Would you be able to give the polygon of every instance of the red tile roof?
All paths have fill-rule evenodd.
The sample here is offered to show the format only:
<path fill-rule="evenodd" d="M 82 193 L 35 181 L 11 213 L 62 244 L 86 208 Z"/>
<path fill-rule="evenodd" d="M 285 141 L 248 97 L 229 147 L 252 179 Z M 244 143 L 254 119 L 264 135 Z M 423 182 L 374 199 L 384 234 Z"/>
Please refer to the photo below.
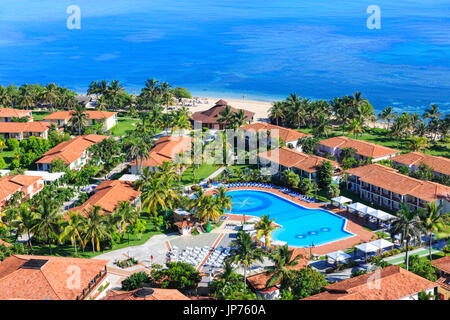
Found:
<path fill-rule="evenodd" d="M 143 167 L 150 167 L 162 165 L 161 164 L 166 161 L 170 161 L 174 160 L 177 154 L 184 152 L 190 149 L 192 144 L 193 138 L 189 137 L 175 136 L 165 136 L 160 138 L 155 142 L 155 146 L 149 153 L 149 158 L 144 160 L 142 164 Z M 130 163 L 131 167 L 136 165 L 136 161 Z"/>
<path fill-rule="evenodd" d="M 5 259 L 0 265 L 0 300 L 72 300 L 76 299 L 101 270 L 105 268 L 109 260 L 71 258 L 47 256 L 21 255 L 14 255 Z M 33 259 L 36 260 L 46 260 L 40 268 L 25 268 L 23 265 Z M 79 280 L 79 285 L 73 282 L 73 286 L 69 286 L 70 276 L 79 271 Z"/>
<path fill-rule="evenodd" d="M 326 291 L 303 299 L 304 300 L 398 300 L 428 289 L 435 288 L 437 285 L 433 282 L 421 277 L 398 266 L 391 266 L 369 273 L 335 283 L 325 287 Z"/>
<path fill-rule="evenodd" d="M 112 290 L 108 292 L 104 300 L 191 300 L 176 289 L 172 289 L 150 288 L 153 290 L 153 294 L 147 296 L 139 294 L 141 289 L 137 289 L 129 292 L 125 291 L 120 291 Z"/>
<path fill-rule="evenodd" d="M 433 171 L 446 175 L 450 175 L 450 159 L 442 157 L 427 155 L 422 153 L 416 152 L 412 152 L 410 153 L 402 154 L 391 158 L 392 161 L 408 166 L 414 165 L 418 166 L 423 163 L 431 167 Z"/>
<path fill-rule="evenodd" d="M 286 147 L 282 147 L 284 148 L 280 148 L 259 153 L 258 156 L 272 162 L 277 163 L 287 168 L 297 168 L 302 170 L 308 172 L 312 173 L 317 171 L 317 167 L 324 161 L 328 161 L 335 167 L 340 169 L 340 165 L 336 162 L 325 158 L 313 155 L 306 154 Z"/>
<path fill-rule="evenodd" d="M 0 108 L 0 118 L 10 118 L 15 117 L 19 118 L 24 117 L 30 117 L 31 115 L 31 111 L 29 110 L 24 110 L 9 108 Z"/>
<path fill-rule="evenodd" d="M 103 182 L 95 188 L 94 193 L 88 200 L 81 205 L 73 208 L 69 211 L 75 212 L 79 212 L 84 213 L 91 206 L 97 205 L 101 207 L 104 212 L 113 213 L 120 201 L 126 201 L 133 202 L 140 196 L 141 192 L 135 190 L 130 182 L 115 180 L 108 180 Z"/>
<path fill-rule="evenodd" d="M 90 134 L 91 135 L 80 136 L 76 137 L 71 140 L 63 142 L 59 144 L 44 154 L 42 158 L 35 163 L 46 163 L 50 164 L 54 160 L 58 158 L 69 164 L 82 157 L 83 152 L 93 145 L 102 141 L 109 136 L 96 135 Z"/>
<path fill-rule="evenodd" d="M 227 102 L 223 100 L 219 100 L 214 107 L 207 110 L 193 113 L 191 117 L 194 121 L 211 124 L 219 124 L 218 119 L 220 118 L 220 114 L 225 108 L 228 105 Z M 251 120 L 256 113 L 243 109 L 246 120 Z M 231 112 L 233 113 L 237 113 L 238 109 L 230 106 Z"/>
<path fill-rule="evenodd" d="M 11 243 L 5 242 L 5 241 L 0 239 L 0 246 L 4 245 L 6 247 L 10 247 L 13 245 Z"/>
<path fill-rule="evenodd" d="M 33 185 L 35 183 L 41 180 L 43 184 L 43 178 L 39 176 L 17 175 L 10 176 L 6 176 L 0 177 L 0 201 L 8 198 L 15 193 L 19 191 L 22 191 L 26 193 L 26 189 Z"/>
<path fill-rule="evenodd" d="M 13 133 L 34 132 L 38 132 L 40 133 L 48 131 L 50 127 L 50 124 L 45 122 L 25 122 L 27 123 L 19 122 L 0 122 L 0 133 Z"/>
<path fill-rule="evenodd" d="M 118 113 L 116 112 L 99 111 L 93 110 L 92 110 L 84 112 L 87 114 L 88 119 L 96 120 L 107 119 Z M 74 111 L 57 111 L 43 118 L 43 120 L 67 120 L 71 119 L 72 116 Z"/>
<path fill-rule="evenodd" d="M 371 164 L 366 166 L 354 168 L 345 171 L 349 174 L 354 175 L 359 177 L 361 181 L 374 185 L 401 195 L 410 195 L 426 201 L 433 201 L 444 198 L 445 199 L 450 199 L 450 187 L 445 186 L 434 182 L 420 180 L 401 174 L 395 169 L 378 164 Z"/>
<path fill-rule="evenodd" d="M 247 131 L 252 131 L 256 132 L 269 131 L 271 137 L 280 137 L 284 142 L 291 141 L 296 141 L 303 137 L 312 137 L 312 135 L 306 134 L 293 129 L 291 129 L 267 123 L 254 123 L 241 127 L 242 130 Z M 274 132 L 278 131 L 278 133 Z"/>
<path fill-rule="evenodd" d="M 432 265 L 438 269 L 448 274 L 450 274 L 450 256 L 447 256 L 434 260 L 431 261 Z"/>
<path fill-rule="evenodd" d="M 390 148 L 376 144 L 361 140 L 350 139 L 350 138 L 343 136 L 339 137 L 335 137 L 323 140 L 319 142 L 319 145 L 328 146 L 326 147 L 343 149 L 346 148 L 352 148 L 356 149 L 358 155 L 366 157 L 376 158 L 388 156 L 392 156 L 400 152 L 400 151 Z"/>

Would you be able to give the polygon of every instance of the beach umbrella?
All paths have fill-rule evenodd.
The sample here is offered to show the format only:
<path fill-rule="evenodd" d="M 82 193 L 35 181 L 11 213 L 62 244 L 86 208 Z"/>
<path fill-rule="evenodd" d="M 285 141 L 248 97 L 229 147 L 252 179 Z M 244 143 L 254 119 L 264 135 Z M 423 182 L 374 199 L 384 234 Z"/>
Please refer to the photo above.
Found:
<path fill-rule="evenodd" d="M 347 209 L 351 209 L 355 211 L 359 211 L 362 210 L 362 209 L 367 207 L 367 206 L 361 203 L 357 202 L 358 203 L 353 203 L 347 206 Z"/>
<path fill-rule="evenodd" d="M 254 218 L 249 218 L 251 219 L 247 220 L 247 223 L 256 223 L 260 221 L 260 218 L 256 217 L 252 217 Z"/>
<path fill-rule="evenodd" d="M 368 243 L 375 246 L 380 249 L 388 248 L 389 247 L 393 247 L 394 245 L 393 243 L 388 241 L 384 239 L 379 239 Z"/>
<path fill-rule="evenodd" d="M 352 201 L 352 200 L 348 198 L 343 196 L 339 196 L 339 197 L 332 198 L 331 201 L 332 203 L 335 202 L 339 204 L 340 205 L 347 203 L 351 203 Z"/>

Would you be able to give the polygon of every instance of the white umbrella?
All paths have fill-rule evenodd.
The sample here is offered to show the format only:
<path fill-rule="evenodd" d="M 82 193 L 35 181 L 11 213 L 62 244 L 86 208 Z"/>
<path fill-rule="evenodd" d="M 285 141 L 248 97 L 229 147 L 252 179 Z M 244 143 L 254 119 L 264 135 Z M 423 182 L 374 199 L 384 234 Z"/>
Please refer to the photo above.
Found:
<path fill-rule="evenodd" d="M 247 223 L 256 223 L 260 221 L 260 218 L 254 217 L 252 218 L 248 220 L 247 219 Z"/>
<path fill-rule="evenodd" d="M 327 254 L 326 256 L 331 259 L 335 261 L 344 261 L 350 258 L 351 256 L 348 254 L 340 250 L 338 251 L 332 252 Z"/>
<path fill-rule="evenodd" d="M 351 204 L 352 200 L 343 196 L 339 196 L 339 197 L 332 198 L 331 201 L 334 202 L 338 203 L 339 204 L 344 204 L 350 202 Z"/>
<path fill-rule="evenodd" d="M 380 239 L 373 241 L 369 243 L 375 246 L 380 249 L 388 248 L 389 247 L 393 247 L 394 245 L 393 243 L 388 241 L 384 239 Z"/>
<path fill-rule="evenodd" d="M 355 246 L 355 248 L 365 253 L 375 252 L 378 251 L 379 248 L 374 245 L 370 243 L 365 243 Z"/>
<path fill-rule="evenodd" d="M 382 219 L 381 217 L 380 220 L 385 221 L 387 221 L 393 219 L 399 219 L 396 216 L 386 213 L 384 217 L 383 215 Z"/>

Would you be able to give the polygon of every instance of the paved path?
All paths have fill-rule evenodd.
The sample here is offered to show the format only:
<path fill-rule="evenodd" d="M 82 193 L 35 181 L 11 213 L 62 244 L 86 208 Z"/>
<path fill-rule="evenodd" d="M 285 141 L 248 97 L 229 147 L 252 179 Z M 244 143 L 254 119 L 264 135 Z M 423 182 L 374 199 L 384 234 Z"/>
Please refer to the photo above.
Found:
<path fill-rule="evenodd" d="M 405 257 L 406 253 L 402 252 L 400 254 L 385 258 L 383 260 L 392 264 L 400 264 L 404 262 Z M 409 257 L 416 255 L 420 257 L 428 256 L 429 254 L 429 247 L 427 246 L 425 247 L 417 248 L 417 249 L 409 251 Z M 442 251 L 443 247 L 444 245 L 445 247 L 445 242 L 439 242 L 432 245 L 432 254 L 438 252 Z"/>

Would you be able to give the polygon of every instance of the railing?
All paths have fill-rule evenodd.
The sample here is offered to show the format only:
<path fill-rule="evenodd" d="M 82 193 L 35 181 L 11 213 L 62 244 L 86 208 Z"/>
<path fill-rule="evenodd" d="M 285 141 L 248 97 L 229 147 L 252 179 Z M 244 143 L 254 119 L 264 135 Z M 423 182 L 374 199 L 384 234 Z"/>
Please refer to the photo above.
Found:
<path fill-rule="evenodd" d="M 79 296 L 77 296 L 76 300 L 84 300 L 101 281 L 106 277 L 107 273 L 106 268 L 100 271 L 89 284 L 88 287 L 84 288 L 82 292 Z"/>

